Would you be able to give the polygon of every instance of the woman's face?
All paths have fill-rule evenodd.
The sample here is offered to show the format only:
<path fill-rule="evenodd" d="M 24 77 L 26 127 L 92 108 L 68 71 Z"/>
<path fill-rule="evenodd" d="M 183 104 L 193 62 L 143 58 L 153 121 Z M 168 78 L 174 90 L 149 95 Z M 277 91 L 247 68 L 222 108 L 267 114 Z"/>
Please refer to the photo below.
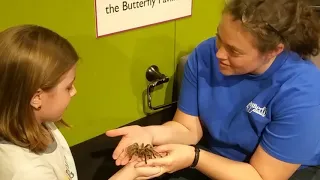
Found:
<path fill-rule="evenodd" d="M 276 54 L 272 52 L 262 55 L 254 45 L 254 37 L 242 26 L 242 22 L 238 20 L 234 21 L 232 16 L 227 13 L 223 14 L 217 30 L 217 46 L 218 50 L 216 54 L 219 61 L 219 67 L 222 74 L 227 75 L 236 75 L 252 73 L 253 74 L 261 74 L 269 68 L 275 58 Z"/>

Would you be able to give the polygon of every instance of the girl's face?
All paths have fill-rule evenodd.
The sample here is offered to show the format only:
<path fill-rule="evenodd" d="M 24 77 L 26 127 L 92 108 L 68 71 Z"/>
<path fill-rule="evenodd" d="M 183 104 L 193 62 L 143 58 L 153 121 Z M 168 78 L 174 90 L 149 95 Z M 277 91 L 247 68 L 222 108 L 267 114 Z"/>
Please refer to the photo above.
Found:
<path fill-rule="evenodd" d="M 69 104 L 69 103 L 71 99 L 77 92 L 75 88 L 73 83 L 74 83 L 76 72 L 76 65 L 74 65 L 65 75 L 60 83 L 55 87 L 49 91 L 47 92 L 40 90 L 37 93 L 33 98 L 31 104 L 34 108 L 35 115 L 37 120 L 41 122 L 55 122 L 61 120 L 64 112 Z M 38 108 L 41 107 L 40 109 Z"/>

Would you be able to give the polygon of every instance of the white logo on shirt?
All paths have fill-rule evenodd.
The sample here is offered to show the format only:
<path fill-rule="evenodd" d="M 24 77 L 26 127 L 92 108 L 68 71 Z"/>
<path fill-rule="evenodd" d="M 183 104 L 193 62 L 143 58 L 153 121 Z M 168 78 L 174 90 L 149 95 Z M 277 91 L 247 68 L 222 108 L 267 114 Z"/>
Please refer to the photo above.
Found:
<path fill-rule="evenodd" d="M 66 157 L 64 156 L 65 163 L 66 169 L 66 173 L 68 176 L 70 180 L 73 179 L 74 175 L 75 174 L 71 171 L 70 170 L 69 165 L 68 165 Z"/>
<path fill-rule="evenodd" d="M 254 112 L 262 116 L 263 117 L 265 117 L 267 112 L 267 108 L 265 107 L 260 107 L 255 103 L 254 103 L 251 101 L 246 107 L 247 112 L 250 113 Z"/>

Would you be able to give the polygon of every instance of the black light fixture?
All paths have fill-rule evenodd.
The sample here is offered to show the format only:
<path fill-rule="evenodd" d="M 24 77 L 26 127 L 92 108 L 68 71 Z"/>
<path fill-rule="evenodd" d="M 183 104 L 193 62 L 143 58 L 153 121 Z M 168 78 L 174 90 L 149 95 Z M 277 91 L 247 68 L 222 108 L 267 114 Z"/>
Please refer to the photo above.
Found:
<path fill-rule="evenodd" d="M 157 65 L 152 65 L 147 69 L 146 74 L 146 78 L 149 82 L 147 88 L 147 99 L 148 107 L 152 110 L 156 110 L 166 108 L 176 103 L 176 101 L 166 104 L 155 106 L 152 105 L 152 98 L 151 94 L 156 86 L 160 86 L 162 84 L 169 82 L 169 77 L 168 77 L 164 74 L 161 73 Z"/>
<path fill-rule="evenodd" d="M 315 11 L 320 12 L 320 1 L 318 0 L 311 0 L 310 4 L 311 2 L 311 7 L 315 9 Z"/>

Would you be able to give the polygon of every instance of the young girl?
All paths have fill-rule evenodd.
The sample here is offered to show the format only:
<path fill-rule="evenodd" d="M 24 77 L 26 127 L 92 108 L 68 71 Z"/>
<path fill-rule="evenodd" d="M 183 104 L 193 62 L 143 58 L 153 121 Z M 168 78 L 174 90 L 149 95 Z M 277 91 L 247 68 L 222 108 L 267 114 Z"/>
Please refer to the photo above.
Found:
<path fill-rule="evenodd" d="M 9 28 L 0 33 L 0 149 L 0 174 L 1 180 L 64 180 L 68 179 L 77 180 L 77 173 L 74 161 L 71 152 L 65 139 L 55 125 L 58 122 L 62 124 L 67 125 L 61 118 L 71 99 L 77 92 L 73 84 L 75 79 L 76 71 L 76 64 L 79 58 L 75 50 L 67 40 L 50 30 L 39 26 L 31 25 L 23 25 Z M 160 172 L 159 168 L 135 169 L 133 163 L 126 166 L 110 179 L 116 180 L 119 179 L 134 179 L 139 176 L 148 176 Z"/>

